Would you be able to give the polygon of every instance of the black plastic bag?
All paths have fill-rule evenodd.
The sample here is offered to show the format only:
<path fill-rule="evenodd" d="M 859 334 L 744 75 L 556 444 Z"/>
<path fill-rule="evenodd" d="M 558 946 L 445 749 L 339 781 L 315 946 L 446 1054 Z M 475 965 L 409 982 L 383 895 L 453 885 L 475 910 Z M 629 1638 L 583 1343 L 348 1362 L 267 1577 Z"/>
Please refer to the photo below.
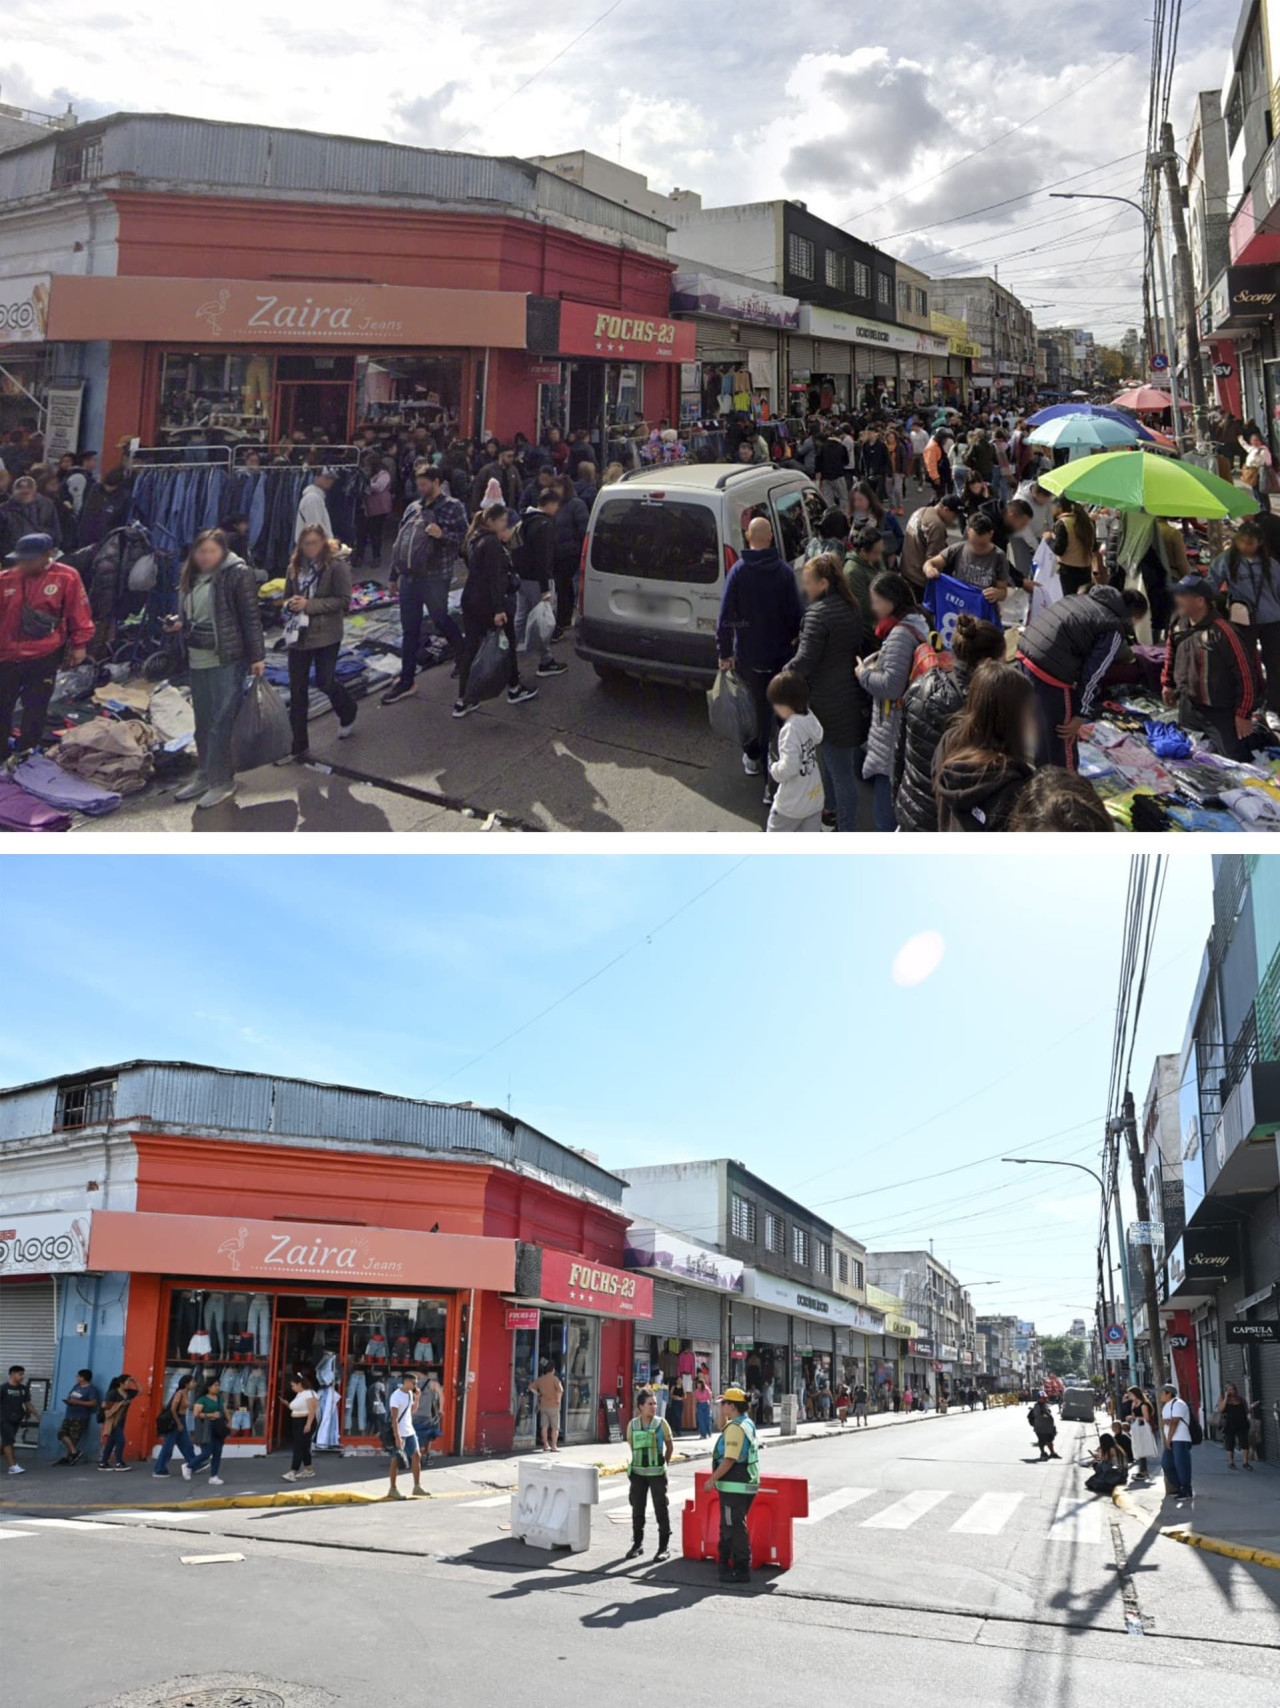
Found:
<path fill-rule="evenodd" d="M 707 697 L 710 722 L 714 731 L 725 740 L 736 743 L 745 748 L 757 737 L 757 721 L 754 700 L 749 689 L 733 669 L 720 671 Z"/>
<path fill-rule="evenodd" d="M 509 641 L 504 631 L 495 628 L 484 639 L 473 663 L 468 678 L 466 698 L 472 703 L 494 698 L 499 695 L 509 679 Z"/>
<path fill-rule="evenodd" d="M 235 773 L 247 772 L 272 763 L 288 754 L 292 747 L 292 734 L 287 708 L 275 689 L 260 676 L 254 676 L 240 703 L 232 729 L 231 742 L 232 769 Z"/>

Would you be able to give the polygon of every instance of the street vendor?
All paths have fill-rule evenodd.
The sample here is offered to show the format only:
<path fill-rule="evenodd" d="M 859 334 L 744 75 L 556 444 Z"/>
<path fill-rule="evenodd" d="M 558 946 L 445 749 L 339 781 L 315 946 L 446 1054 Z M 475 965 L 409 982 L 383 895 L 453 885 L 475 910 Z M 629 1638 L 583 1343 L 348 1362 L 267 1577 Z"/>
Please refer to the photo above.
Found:
<path fill-rule="evenodd" d="M 1215 749 L 1230 759 L 1249 759 L 1248 741 L 1258 700 L 1254 655 L 1235 626 L 1218 612 L 1212 582 L 1201 574 L 1190 574 L 1173 585 L 1176 613 L 1170 628 L 1162 684 L 1164 704 L 1177 707 L 1182 726 L 1207 733 Z"/>
<path fill-rule="evenodd" d="M 1035 689 L 1040 731 L 1035 763 L 1077 770 L 1077 744 L 1081 729 L 1093 720 L 1108 670 L 1124 656 L 1123 650 L 1135 623 L 1147 613 L 1147 600 L 1136 589 L 1094 584 L 1081 593 L 1070 594 L 1043 609 L 1024 629 L 1016 659 Z"/>

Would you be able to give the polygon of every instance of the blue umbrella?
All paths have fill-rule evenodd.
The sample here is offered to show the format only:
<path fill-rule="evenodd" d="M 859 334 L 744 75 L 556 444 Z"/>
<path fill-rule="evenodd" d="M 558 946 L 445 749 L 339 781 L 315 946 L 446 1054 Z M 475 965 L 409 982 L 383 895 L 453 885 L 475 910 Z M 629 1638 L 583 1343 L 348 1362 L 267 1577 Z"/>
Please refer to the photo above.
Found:
<path fill-rule="evenodd" d="M 1123 423 L 1101 416 L 1075 412 L 1059 416 L 1035 429 L 1028 438 L 1031 444 L 1058 449 L 1092 448 L 1096 450 L 1113 449 L 1136 444 L 1139 438 L 1137 426 L 1132 422 Z"/>
<path fill-rule="evenodd" d="M 1029 426 L 1038 427 L 1057 418 L 1069 415 L 1082 415 L 1106 419 L 1133 429 L 1139 441 L 1144 442 L 1151 441 L 1155 437 L 1149 430 L 1124 411 L 1111 406 L 1090 404 L 1086 402 L 1068 403 L 1051 405 L 1027 418 Z"/>

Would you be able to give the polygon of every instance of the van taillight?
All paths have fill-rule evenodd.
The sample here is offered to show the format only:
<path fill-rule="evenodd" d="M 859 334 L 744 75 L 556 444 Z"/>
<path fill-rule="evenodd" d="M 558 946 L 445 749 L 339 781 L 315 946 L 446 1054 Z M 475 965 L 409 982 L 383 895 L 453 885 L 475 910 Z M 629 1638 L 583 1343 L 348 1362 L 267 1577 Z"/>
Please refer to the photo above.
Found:
<path fill-rule="evenodd" d="M 589 553 L 590 541 L 590 534 L 584 537 L 580 555 L 578 601 L 578 613 L 581 618 L 584 608 L 585 582 L 585 571 Z"/>
<path fill-rule="evenodd" d="M 729 575 L 738 560 L 738 555 L 732 546 L 726 544 L 724 548 L 724 568 L 726 577 Z"/>

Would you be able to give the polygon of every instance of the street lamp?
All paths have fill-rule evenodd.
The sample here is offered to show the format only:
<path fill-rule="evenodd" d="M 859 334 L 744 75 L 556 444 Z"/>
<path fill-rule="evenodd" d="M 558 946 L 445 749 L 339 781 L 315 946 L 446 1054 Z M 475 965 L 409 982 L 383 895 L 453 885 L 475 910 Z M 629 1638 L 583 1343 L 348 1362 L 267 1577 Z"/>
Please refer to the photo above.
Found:
<path fill-rule="evenodd" d="M 1128 1357 L 1132 1375 L 1136 1377 L 1136 1350 L 1128 1271 L 1125 1259 L 1127 1250 L 1121 1217 L 1120 1197 L 1118 1190 L 1115 1195 L 1115 1215 L 1117 1243 L 1119 1253 L 1128 1342 Z M 1101 1176 L 1087 1165 L 1054 1159 L 1026 1158 L 1011 1157 L 1000 1159 L 1004 1162 L 1025 1165 L 1058 1166 L 1071 1168 L 1087 1173 L 1099 1184 L 1104 1220 L 1106 1211 L 1106 1188 Z"/>
<path fill-rule="evenodd" d="M 1124 204 L 1138 211 L 1143 221 L 1145 235 L 1150 242 L 1153 232 L 1158 257 L 1166 339 L 1170 363 L 1170 397 L 1175 438 L 1181 441 L 1181 414 L 1177 398 L 1176 355 L 1177 348 L 1162 235 L 1158 221 L 1152 221 L 1144 207 L 1129 198 L 1108 194 L 1077 192 L 1050 192 L 1050 199 L 1084 199 L 1105 200 Z"/>

